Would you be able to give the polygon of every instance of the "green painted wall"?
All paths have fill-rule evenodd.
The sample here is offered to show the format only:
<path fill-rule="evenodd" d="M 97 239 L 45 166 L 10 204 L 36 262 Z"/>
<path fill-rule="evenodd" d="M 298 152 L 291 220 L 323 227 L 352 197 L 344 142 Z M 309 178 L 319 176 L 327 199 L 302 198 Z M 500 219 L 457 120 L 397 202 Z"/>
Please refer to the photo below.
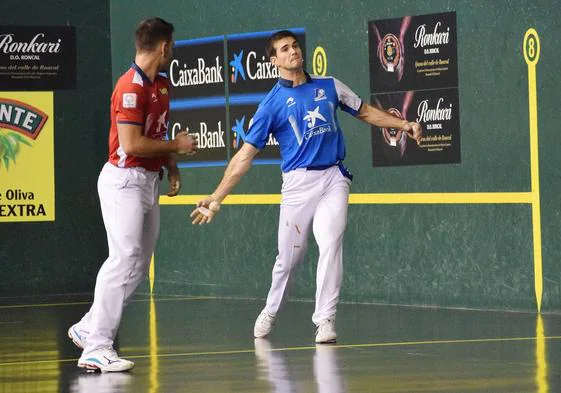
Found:
<path fill-rule="evenodd" d="M 346 134 L 349 166 L 355 175 L 352 193 L 471 192 L 530 192 L 530 170 L 527 73 L 521 50 L 524 31 L 533 26 L 540 35 L 542 51 L 537 68 L 544 288 L 543 311 L 561 311 L 561 247 L 558 241 L 561 217 L 558 195 L 561 187 L 556 108 L 560 78 L 556 68 L 561 52 L 557 37 L 561 31 L 561 22 L 553 17 L 561 1 L 493 1 L 353 1 L 211 2 L 202 7 L 199 1 L 47 1 L 7 0 L 0 7 L 0 23 L 18 25 L 76 25 L 78 49 L 78 89 L 55 92 L 55 169 L 56 221 L 52 223 L 0 224 L 0 257 L 3 279 L 0 291 L 5 295 L 91 291 L 99 265 L 106 256 L 105 236 L 95 188 L 99 170 L 106 158 L 109 100 L 113 81 L 129 66 L 134 54 L 132 31 L 139 20 L 156 14 L 175 23 L 177 40 L 297 26 L 305 27 L 309 65 L 313 48 L 323 45 L 328 55 L 328 73 L 343 80 L 365 99 L 369 98 L 368 20 L 451 11 L 457 12 L 462 164 L 372 169 L 369 127 L 343 114 L 340 119 Z M 342 300 L 507 309 L 534 309 L 532 228 L 530 205 L 351 205 L 345 245 L 345 275 Z M 192 206 L 162 206 L 162 233 L 156 252 L 156 291 L 162 293 L 264 297 L 270 282 L 270 272 L 276 253 L 277 205 L 227 205 L 214 225 L 193 228 L 186 217 Z M 279 193 L 280 169 L 274 166 L 259 166 L 252 169 L 234 193 Z M 223 174 L 223 168 L 183 169 L 184 194 L 210 193 Z M 313 299 L 316 251 L 311 237 L 309 256 L 296 280 L 292 297 Z"/>
<path fill-rule="evenodd" d="M 65 0 L 3 0 L 0 5 L 0 25 L 58 26 L 70 25 L 76 27 L 77 45 L 77 90 L 54 91 L 55 121 L 54 125 L 56 221 L 40 223 L 0 223 L 0 270 L 2 277 L 0 292 L 2 296 L 15 295 L 84 292 L 92 292 L 97 270 L 107 255 L 106 239 L 100 212 L 96 187 L 98 172 L 106 159 L 109 122 L 109 103 L 111 91 L 109 8 L 109 1 L 83 0 L 79 1 Z"/>
<path fill-rule="evenodd" d="M 554 16 L 561 1 L 430 1 L 406 0 L 389 2 L 320 0 L 272 2 L 211 2 L 202 7 L 198 1 L 111 1 L 113 80 L 127 67 L 133 57 L 132 31 L 139 20 L 153 14 L 170 20 L 176 27 L 176 40 L 297 26 L 306 28 L 307 64 L 316 45 L 324 46 L 328 57 L 328 74 L 337 76 L 367 100 L 369 96 L 368 21 L 402 16 L 457 11 L 459 82 L 461 114 L 462 164 L 383 168 L 372 168 L 369 127 L 347 116 L 341 115 L 348 151 L 347 163 L 355 175 L 352 193 L 475 192 L 527 192 L 531 190 L 527 68 L 522 55 L 522 42 L 525 31 L 534 26 L 540 35 L 542 52 L 537 69 L 544 286 L 543 311 L 561 311 L 560 225 L 561 213 L 558 195 L 561 188 L 557 114 L 559 76 L 556 67 L 561 56 L 560 23 Z M 463 205 L 351 205 L 345 244 L 345 275 L 342 300 L 351 301 L 535 310 L 531 205 L 517 204 Z M 162 206 L 162 233 L 156 252 L 156 291 L 162 293 L 266 297 L 275 256 L 278 206 L 227 206 L 211 227 L 192 227 L 186 217 L 192 206 Z M 252 169 L 234 193 L 278 193 L 280 189 L 280 168 L 260 165 Z M 184 194 L 209 194 L 222 176 L 223 168 L 183 169 Z M 316 251 L 311 238 L 310 254 L 295 283 L 293 297 L 313 299 Z"/>

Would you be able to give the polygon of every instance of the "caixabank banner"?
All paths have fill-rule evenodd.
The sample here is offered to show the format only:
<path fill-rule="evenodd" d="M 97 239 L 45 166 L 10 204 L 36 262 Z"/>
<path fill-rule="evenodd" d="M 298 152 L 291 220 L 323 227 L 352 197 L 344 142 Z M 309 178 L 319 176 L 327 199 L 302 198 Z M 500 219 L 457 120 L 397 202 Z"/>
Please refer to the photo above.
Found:
<path fill-rule="evenodd" d="M 55 221 L 54 164 L 54 149 L 53 145 L 54 133 L 53 92 L 0 92 L 0 222 Z"/>
<path fill-rule="evenodd" d="M 233 34 L 227 36 L 228 45 L 229 71 L 229 90 L 231 98 L 235 98 L 238 94 L 247 96 L 252 93 L 260 95 L 266 94 L 275 84 L 279 76 L 277 68 L 272 65 L 266 52 L 266 42 L 275 31 L 250 32 L 249 33 Z M 293 28 L 288 30 L 295 34 L 302 50 L 303 54 L 303 58 L 305 58 L 305 29 L 301 28 Z"/>
<path fill-rule="evenodd" d="M 231 144 L 233 155 L 242 146 L 247 131 L 259 104 L 263 100 L 279 78 L 278 69 L 270 62 L 268 53 L 266 53 L 266 42 L 275 31 L 263 31 L 247 33 L 227 35 L 229 75 L 229 95 L 231 138 Z M 276 139 L 271 135 L 265 147 L 254 162 L 258 164 L 280 164 L 280 151 Z M 292 28 L 286 29 L 295 34 L 305 59 L 305 46 L 306 40 L 304 28 Z"/>
<path fill-rule="evenodd" d="M 191 166 L 206 166 L 225 165 L 228 155 L 226 121 L 226 97 L 224 59 L 224 36 L 210 37 L 176 41 L 174 45 L 173 56 L 168 73 L 171 86 L 170 119 L 168 130 L 168 138 L 173 138 L 177 132 L 187 130 L 198 137 L 199 143 L 199 151 L 193 156 L 177 156 L 178 165 L 182 167 Z"/>
<path fill-rule="evenodd" d="M 458 86 L 456 16 L 455 12 L 444 13 L 396 18 L 369 22 L 369 47 L 371 84 L 371 104 L 403 119 L 419 122 L 423 128 L 423 136 L 420 145 L 399 130 L 372 127 L 373 166 L 440 164 L 461 163 L 461 157 Z"/>
<path fill-rule="evenodd" d="M 173 116 L 173 124 L 170 120 L 170 126 L 167 131 L 173 136 L 179 132 L 186 129 L 198 139 L 198 150 L 194 155 L 188 156 L 177 156 L 178 162 L 187 163 L 187 166 L 193 167 L 202 166 L 216 166 L 225 165 L 227 157 L 227 144 L 226 111 L 224 107 L 201 107 L 191 110 L 183 110 L 172 112 Z"/>
<path fill-rule="evenodd" d="M 243 144 L 249 126 L 259 104 L 278 80 L 279 75 L 276 67 L 272 65 L 266 52 L 266 41 L 276 31 L 262 31 L 176 41 L 174 47 L 174 55 L 168 71 L 171 86 L 170 119 L 168 130 L 168 138 L 172 139 L 179 132 L 187 129 L 198 137 L 199 149 L 195 155 L 178 157 L 178 166 L 183 167 L 221 166 L 226 164 L 228 158 L 234 155 Z M 271 136 L 267 144 L 253 163 L 258 164 L 280 164 L 280 153 L 277 140 Z M 288 29 L 297 36 L 305 59 L 305 30 L 301 28 Z M 225 45 L 227 45 L 227 54 L 225 58 Z"/>
<path fill-rule="evenodd" d="M 230 105 L 230 112 L 231 126 L 232 134 L 231 139 L 232 147 L 231 145 L 232 151 L 234 154 L 243 144 L 253 117 L 257 109 L 257 105 Z M 259 153 L 256 164 L 276 163 L 280 163 L 280 152 L 278 142 L 271 133 L 266 145 Z"/>

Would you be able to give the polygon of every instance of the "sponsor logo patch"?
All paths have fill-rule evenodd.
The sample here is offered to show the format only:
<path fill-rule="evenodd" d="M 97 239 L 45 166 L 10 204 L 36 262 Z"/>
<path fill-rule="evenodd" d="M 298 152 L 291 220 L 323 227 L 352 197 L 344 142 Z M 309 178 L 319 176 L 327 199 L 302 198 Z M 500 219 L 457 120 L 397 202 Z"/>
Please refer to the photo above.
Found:
<path fill-rule="evenodd" d="M 136 108 L 137 104 L 137 97 L 136 93 L 124 93 L 123 96 L 123 108 Z"/>

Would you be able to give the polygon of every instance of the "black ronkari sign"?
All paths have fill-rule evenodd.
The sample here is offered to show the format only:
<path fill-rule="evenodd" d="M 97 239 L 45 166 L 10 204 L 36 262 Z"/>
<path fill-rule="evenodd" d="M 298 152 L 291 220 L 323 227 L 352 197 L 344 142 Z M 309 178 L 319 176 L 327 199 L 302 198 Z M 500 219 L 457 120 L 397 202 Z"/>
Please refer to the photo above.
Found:
<path fill-rule="evenodd" d="M 417 122 L 423 127 L 423 134 L 419 144 L 412 140 L 406 133 L 399 129 L 372 127 L 372 142 L 373 166 L 417 165 L 461 163 L 460 132 L 456 12 L 414 16 L 372 21 L 368 23 L 371 97 L 370 101 L 372 105 L 397 117 L 413 122 Z"/>
<path fill-rule="evenodd" d="M 49 91 L 61 89 L 74 89 L 76 85 L 76 47 L 75 28 L 70 26 L 49 26 L 45 27 L 35 26 L 0 26 L 0 86 L 3 91 Z"/>

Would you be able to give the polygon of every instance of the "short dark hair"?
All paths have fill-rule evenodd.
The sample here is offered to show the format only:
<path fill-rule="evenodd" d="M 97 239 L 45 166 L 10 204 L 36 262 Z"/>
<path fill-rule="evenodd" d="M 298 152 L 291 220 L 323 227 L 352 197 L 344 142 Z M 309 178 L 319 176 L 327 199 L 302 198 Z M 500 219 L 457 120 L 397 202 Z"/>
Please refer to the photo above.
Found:
<path fill-rule="evenodd" d="M 140 22 L 137 27 L 135 33 L 135 45 L 137 50 L 142 51 L 150 51 L 156 48 L 156 47 L 162 40 L 167 42 L 172 40 L 172 35 L 174 31 L 174 26 L 170 23 L 158 17 L 153 17 Z"/>
<path fill-rule="evenodd" d="M 287 37 L 291 37 L 297 40 L 297 38 L 295 34 L 288 30 L 280 30 L 282 31 L 278 31 L 271 35 L 271 37 L 267 40 L 266 47 L 266 52 L 269 57 L 276 56 L 276 50 L 274 47 L 274 43 L 275 43 L 280 40 Z"/>

